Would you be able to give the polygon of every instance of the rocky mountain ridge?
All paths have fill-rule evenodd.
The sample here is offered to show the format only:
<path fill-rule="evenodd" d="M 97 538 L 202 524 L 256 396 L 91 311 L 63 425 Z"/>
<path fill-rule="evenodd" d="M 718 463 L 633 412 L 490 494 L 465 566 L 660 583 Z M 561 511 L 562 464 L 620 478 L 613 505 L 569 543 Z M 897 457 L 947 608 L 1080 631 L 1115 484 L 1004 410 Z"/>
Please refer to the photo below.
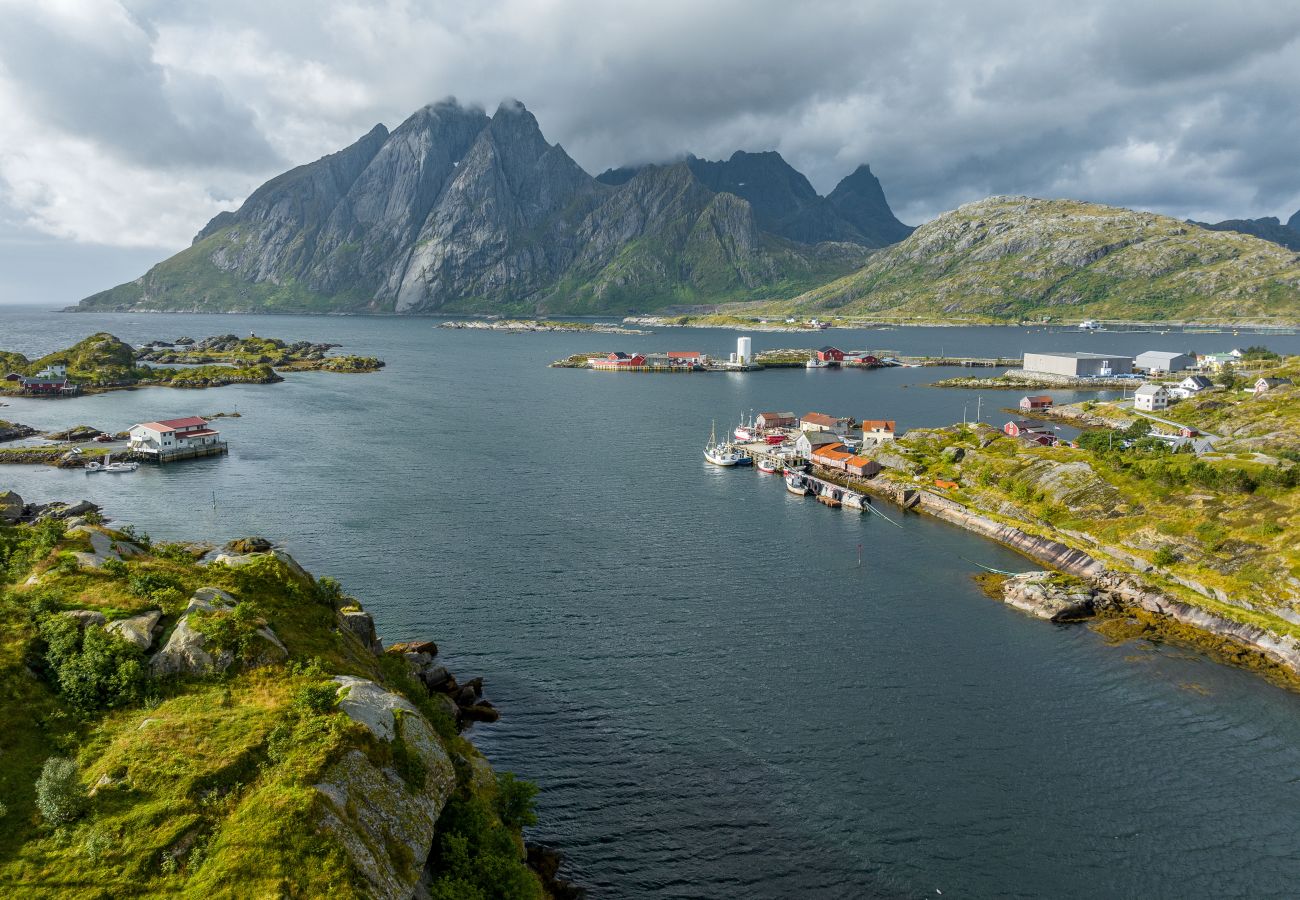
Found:
<path fill-rule="evenodd" d="M 850 315 L 1003 321 L 1048 316 L 1059 320 L 1078 317 L 1216 322 L 1300 322 L 1300 256 L 1272 243 L 1237 233 L 1212 231 L 1155 214 L 1068 200 L 1048 200 L 1019 196 L 998 196 L 962 206 L 922 226 L 903 242 L 876 252 L 861 270 L 801 295 L 778 310 L 827 311 Z"/>
<path fill-rule="evenodd" d="M 492 116 L 449 100 L 422 108 L 390 133 L 380 124 L 350 147 L 276 177 L 254 191 L 237 211 L 219 213 L 197 234 L 191 247 L 154 267 L 141 278 L 85 299 L 79 308 L 272 311 L 438 312 L 637 311 L 673 304 L 791 295 L 858 267 L 871 247 L 908 230 L 890 214 L 879 184 L 865 167 L 847 179 L 843 190 L 824 199 L 776 154 L 738 154 L 728 164 L 645 166 L 613 185 L 590 177 L 559 145 L 547 142 L 534 116 L 518 102 L 504 102 Z M 755 173 L 747 191 L 727 191 L 737 166 Z"/>
<path fill-rule="evenodd" d="M 1190 223 L 1213 231 L 1230 231 L 1250 235 L 1264 239 L 1296 251 L 1300 251 L 1300 212 L 1296 212 L 1284 225 L 1277 217 L 1265 217 L 1253 219 L 1233 219 L 1212 223 L 1196 222 L 1189 219 Z"/>

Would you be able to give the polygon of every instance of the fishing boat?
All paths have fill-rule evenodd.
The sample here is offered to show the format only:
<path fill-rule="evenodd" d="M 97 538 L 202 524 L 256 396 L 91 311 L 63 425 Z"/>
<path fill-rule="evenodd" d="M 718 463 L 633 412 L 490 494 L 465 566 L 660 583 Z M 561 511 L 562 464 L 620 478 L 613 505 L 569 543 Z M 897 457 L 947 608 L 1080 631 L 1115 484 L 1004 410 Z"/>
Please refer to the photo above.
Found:
<path fill-rule="evenodd" d="M 759 439 L 760 433 L 755 424 L 753 418 L 753 414 L 751 410 L 750 422 L 746 423 L 743 416 L 740 422 L 733 432 L 734 438 L 738 441 L 746 443 L 754 442 Z"/>
<path fill-rule="evenodd" d="M 704 456 L 707 461 L 717 466 L 731 467 L 751 464 L 753 460 L 749 455 L 729 444 L 716 441 L 716 425 L 711 428 L 710 438 L 704 449 Z"/>
<path fill-rule="evenodd" d="M 1101 325 L 1097 320 L 1089 319 L 1080 323 L 1078 326 L 1079 330 L 1092 331 L 1101 330 Z"/>
<path fill-rule="evenodd" d="M 767 474 L 775 474 L 777 470 L 777 466 L 771 457 L 763 457 L 758 459 L 755 465 L 758 471 Z"/>
<path fill-rule="evenodd" d="M 791 493 L 801 496 L 805 496 L 810 493 L 810 489 L 804 476 L 800 472 L 787 470 L 784 477 L 787 490 Z"/>
<path fill-rule="evenodd" d="M 827 362 L 814 357 L 810 357 L 805 364 L 805 368 L 810 369 L 816 369 L 827 368 L 830 364 Z"/>

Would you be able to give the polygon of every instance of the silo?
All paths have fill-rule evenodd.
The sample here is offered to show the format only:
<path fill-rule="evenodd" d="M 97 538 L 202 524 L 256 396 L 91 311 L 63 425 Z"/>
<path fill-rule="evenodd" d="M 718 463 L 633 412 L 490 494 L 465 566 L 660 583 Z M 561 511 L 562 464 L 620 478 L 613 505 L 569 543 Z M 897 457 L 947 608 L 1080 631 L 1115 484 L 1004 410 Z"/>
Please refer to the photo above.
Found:
<path fill-rule="evenodd" d="M 738 360 L 742 365 L 746 365 L 750 363 L 752 359 L 752 339 L 747 336 L 738 337 L 736 354 Z"/>

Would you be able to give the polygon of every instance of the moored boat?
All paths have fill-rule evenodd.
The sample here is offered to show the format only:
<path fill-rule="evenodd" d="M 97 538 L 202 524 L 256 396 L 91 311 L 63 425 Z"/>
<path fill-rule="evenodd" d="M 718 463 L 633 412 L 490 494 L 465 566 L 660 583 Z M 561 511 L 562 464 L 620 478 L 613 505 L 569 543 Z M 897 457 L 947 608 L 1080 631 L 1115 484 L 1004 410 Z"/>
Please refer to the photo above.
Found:
<path fill-rule="evenodd" d="M 755 464 L 758 471 L 768 474 L 774 474 L 777 470 L 777 465 L 771 457 L 760 457 Z"/>
<path fill-rule="evenodd" d="M 715 465 L 728 467 L 748 465 L 753 462 L 752 457 L 738 448 L 724 442 L 717 442 L 716 437 L 716 424 L 711 429 L 710 439 L 704 449 L 704 456 L 707 461 Z"/>
<path fill-rule="evenodd" d="M 815 357 L 810 357 L 805 364 L 805 368 L 810 369 L 814 369 L 827 368 L 829 364 L 825 361 L 820 360 Z"/>
<path fill-rule="evenodd" d="M 787 470 L 784 477 L 787 490 L 791 493 L 801 496 L 805 496 L 810 493 L 810 489 L 804 476 L 800 472 Z"/>

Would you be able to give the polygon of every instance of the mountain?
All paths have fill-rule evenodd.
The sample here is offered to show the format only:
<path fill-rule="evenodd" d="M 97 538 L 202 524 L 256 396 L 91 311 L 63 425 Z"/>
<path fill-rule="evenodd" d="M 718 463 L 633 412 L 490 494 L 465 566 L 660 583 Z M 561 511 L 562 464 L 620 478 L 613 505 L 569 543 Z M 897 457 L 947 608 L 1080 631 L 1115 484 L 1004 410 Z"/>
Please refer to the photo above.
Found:
<path fill-rule="evenodd" d="M 1254 219 L 1234 219 L 1213 223 L 1191 222 L 1200 227 L 1216 231 L 1229 231 L 1251 235 L 1264 239 L 1296 251 L 1300 251 L 1300 211 L 1286 225 L 1282 224 L 1277 217 L 1266 217 Z"/>
<path fill-rule="evenodd" d="M 879 182 L 865 165 L 846 178 L 825 198 L 818 195 L 805 176 L 791 166 L 775 151 L 752 153 L 738 150 L 726 161 L 711 161 L 688 155 L 684 163 L 701 183 L 715 192 L 726 192 L 745 199 L 753 208 L 756 220 L 763 230 L 797 242 L 813 244 L 826 241 L 855 243 L 870 248 L 884 247 L 904 239 L 914 230 L 900 222 L 889 207 Z M 614 186 L 625 184 L 644 167 L 622 167 L 608 170 L 596 178 L 603 183 Z"/>
<path fill-rule="evenodd" d="M 903 242 L 875 253 L 861 270 L 803 294 L 781 308 L 812 312 L 832 309 L 843 314 L 1010 320 L 1048 315 L 1056 319 L 1084 317 L 1225 322 L 1240 318 L 1300 321 L 1300 256 L 1272 243 L 1237 233 L 1213 231 L 1154 214 L 1075 201 L 1000 196 L 965 205 L 920 227 Z"/>
<path fill-rule="evenodd" d="M 275 177 L 252 193 L 237 211 L 217 214 L 196 236 L 192 245 L 135 280 L 82 300 L 79 309 L 416 312 L 573 312 L 642 311 L 665 305 L 792 295 L 850 271 L 863 263 L 865 241 L 853 239 L 848 230 L 806 230 L 801 241 L 766 226 L 782 218 L 780 212 L 828 205 L 784 161 L 759 160 L 786 181 L 786 192 L 755 191 L 759 209 L 749 199 L 706 184 L 689 164 L 638 168 L 616 185 L 593 179 L 558 144 L 548 144 L 534 116 L 516 101 L 504 102 L 492 116 L 449 100 L 421 109 L 390 133 L 380 124 L 350 147 Z M 825 243 L 822 236 L 842 235 L 840 243 Z"/>

